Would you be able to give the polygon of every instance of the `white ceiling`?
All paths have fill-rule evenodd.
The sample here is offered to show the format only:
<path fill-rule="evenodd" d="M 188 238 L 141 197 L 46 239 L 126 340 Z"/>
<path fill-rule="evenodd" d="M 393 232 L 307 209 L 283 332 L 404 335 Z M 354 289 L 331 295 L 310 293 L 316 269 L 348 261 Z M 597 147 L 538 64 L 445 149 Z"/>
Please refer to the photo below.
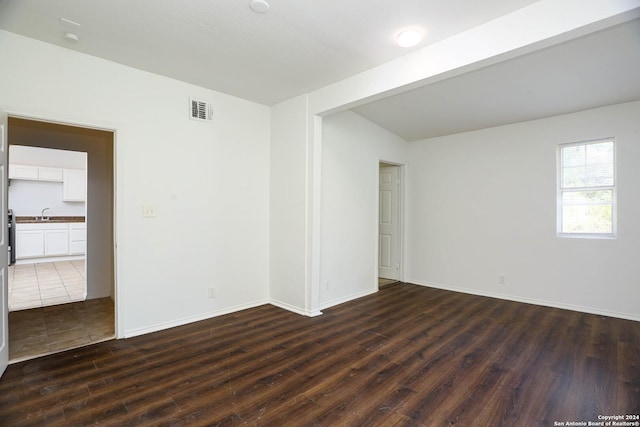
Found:
<path fill-rule="evenodd" d="M 401 56 L 411 51 L 396 46 L 394 39 L 398 30 L 407 26 L 418 26 L 426 29 L 426 38 L 419 48 L 499 17 L 536 2 L 531 0 L 268 0 L 272 7 L 266 14 L 252 12 L 246 0 L 0 0 L 0 28 L 19 34 L 166 76 L 268 105 L 323 87 Z M 79 34 L 80 43 L 73 45 L 66 43 L 62 36 L 67 30 Z M 79 29 L 62 24 L 61 17 L 80 23 Z"/>
<path fill-rule="evenodd" d="M 269 105 L 319 88 L 354 75 L 431 44 L 532 4 L 534 0 L 268 0 L 272 8 L 265 14 L 254 13 L 246 0 L 0 0 L 0 28 L 29 37 L 264 104 Z M 536 52 L 355 108 L 356 112 L 409 141 L 539 118 L 606 105 L 640 99 L 640 19 Z M 414 49 L 396 47 L 394 38 L 400 28 L 416 25 L 425 29 L 426 39 Z M 62 36 L 67 30 L 79 34 L 80 42 L 74 45 L 64 41 Z M 82 24 L 78 28 L 62 22 L 61 17 Z"/>
<path fill-rule="evenodd" d="M 640 18 L 614 27 L 468 73 L 358 107 L 354 111 L 371 121 L 410 141 L 537 119 L 619 103 L 640 100 Z"/>

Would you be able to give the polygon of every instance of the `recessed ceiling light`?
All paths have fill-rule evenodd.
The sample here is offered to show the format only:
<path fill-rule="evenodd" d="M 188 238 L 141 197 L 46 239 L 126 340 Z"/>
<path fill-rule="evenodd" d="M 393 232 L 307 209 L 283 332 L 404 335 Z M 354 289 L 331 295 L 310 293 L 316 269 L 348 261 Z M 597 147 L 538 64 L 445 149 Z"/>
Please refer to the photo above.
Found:
<path fill-rule="evenodd" d="M 77 34 L 69 32 L 66 32 L 63 37 L 65 41 L 69 42 L 70 43 L 75 44 L 79 43 L 79 37 Z"/>
<path fill-rule="evenodd" d="M 250 8 L 254 11 L 258 13 L 264 13 L 268 11 L 270 7 L 269 3 L 265 0 L 252 0 L 249 4 Z"/>
<path fill-rule="evenodd" d="M 422 32 L 417 29 L 407 29 L 400 32 L 397 37 L 397 42 L 398 46 L 403 47 L 412 47 L 417 45 L 422 39 Z"/>

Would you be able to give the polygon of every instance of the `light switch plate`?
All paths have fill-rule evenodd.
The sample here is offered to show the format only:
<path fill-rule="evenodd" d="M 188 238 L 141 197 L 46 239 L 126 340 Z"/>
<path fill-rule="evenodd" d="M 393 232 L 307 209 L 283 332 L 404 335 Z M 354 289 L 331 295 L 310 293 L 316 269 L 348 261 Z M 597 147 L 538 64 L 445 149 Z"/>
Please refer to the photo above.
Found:
<path fill-rule="evenodd" d="M 143 217 L 149 218 L 152 217 L 156 217 L 156 211 L 155 207 L 151 206 L 143 206 Z"/>

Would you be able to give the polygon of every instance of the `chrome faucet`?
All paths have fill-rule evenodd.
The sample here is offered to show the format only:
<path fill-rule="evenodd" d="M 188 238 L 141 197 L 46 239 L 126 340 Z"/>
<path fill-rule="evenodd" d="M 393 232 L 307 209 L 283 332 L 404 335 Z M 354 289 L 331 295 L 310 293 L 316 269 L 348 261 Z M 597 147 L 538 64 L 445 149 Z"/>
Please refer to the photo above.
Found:
<path fill-rule="evenodd" d="M 45 220 L 44 212 L 45 214 L 45 211 L 49 210 L 51 208 L 44 208 L 41 212 L 41 220 L 44 221 L 49 219 L 49 218 L 48 216 Z"/>

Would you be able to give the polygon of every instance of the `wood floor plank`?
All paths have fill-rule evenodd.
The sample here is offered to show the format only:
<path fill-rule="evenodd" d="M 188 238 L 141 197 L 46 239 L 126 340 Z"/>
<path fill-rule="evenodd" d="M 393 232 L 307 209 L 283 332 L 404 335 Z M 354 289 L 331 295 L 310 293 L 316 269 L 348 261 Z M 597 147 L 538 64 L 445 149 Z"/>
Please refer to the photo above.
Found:
<path fill-rule="evenodd" d="M 384 287 L 380 292 L 324 311 L 324 315 L 310 319 L 268 305 L 125 340 L 114 340 L 11 365 L 0 380 L 0 426 L 80 426 L 98 424 L 125 426 L 239 426 L 450 426 L 454 425 L 529 426 L 553 426 L 555 421 L 579 420 L 597 421 L 597 414 L 637 414 L 640 410 L 640 323 L 399 283 Z"/>

